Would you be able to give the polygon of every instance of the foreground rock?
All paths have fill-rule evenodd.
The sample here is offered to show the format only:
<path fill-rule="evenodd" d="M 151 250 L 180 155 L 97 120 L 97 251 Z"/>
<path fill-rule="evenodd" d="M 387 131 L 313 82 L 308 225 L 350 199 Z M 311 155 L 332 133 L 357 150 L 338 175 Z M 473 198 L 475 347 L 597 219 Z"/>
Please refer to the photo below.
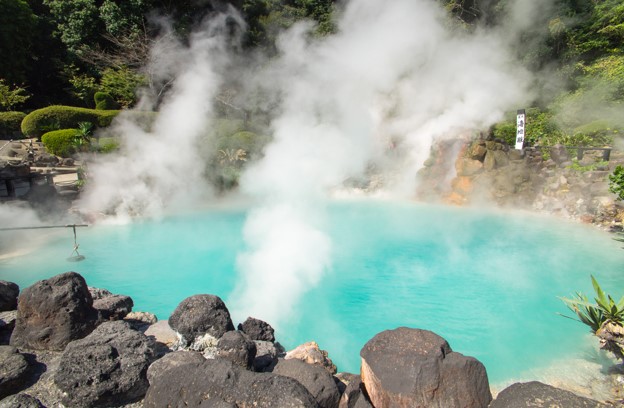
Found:
<path fill-rule="evenodd" d="M 298 346 L 294 349 L 286 353 L 285 359 L 297 359 L 309 364 L 321 366 L 331 374 L 336 374 L 337 368 L 329 357 L 327 351 L 321 350 L 316 342 L 312 341 Z"/>
<path fill-rule="evenodd" d="M 252 340 L 257 341 L 262 341 L 275 342 L 274 329 L 267 323 L 261 320 L 249 317 L 243 323 L 238 325 L 238 329 L 248 335 Z"/>
<path fill-rule="evenodd" d="M 322 367 L 315 365 L 308 364 L 300 360 L 294 359 L 288 360 L 280 359 L 273 371 L 273 373 L 292 378 L 296 380 L 304 386 L 312 395 L 318 403 L 320 407 L 329 408 L 337 408 L 339 403 L 340 395 L 338 388 L 332 376 Z"/>
<path fill-rule="evenodd" d="M 490 408 L 515 408 L 538 407 L 551 408 L 549 407 L 576 408 L 607 408 L 608 406 L 597 401 L 579 396 L 571 392 L 560 389 L 538 382 L 529 382 L 527 383 L 518 383 L 514 384 L 500 392 L 495 400 L 491 403 Z"/>
<path fill-rule="evenodd" d="M 92 306 L 92 299 L 87 286 L 83 277 L 76 272 L 67 272 L 46 280 L 42 280 L 23 290 L 19 298 L 16 323 L 11 339 L 11 345 L 36 350 L 63 350 L 70 341 L 82 338 L 91 332 L 95 327 L 97 320 L 97 313 Z"/>
<path fill-rule="evenodd" d="M 28 374 L 29 364 L 25 356 L 17 351 L 16 347 L 8 346 L 0 346 L 0 398 L 6 397 L 6 396 L 17 392 L 28 382 Z"/>
<path fill-rule="evenodd" d="M 485 368 L 478 360 L 452 351 L 448 343 L 441 337 L 429 331 L 402 327 L 394 330 L 385 331 L 378 334 L 365 345 L 361 351 L 362 362 L 361 375 L 365 389 L 372 403 L 376 408 L 387 407 L 412 407 L 416 406 L 455 407 L 487 407 L 492 398 Z"/>
<path fill-rule="evenodd" d="M 337 380 L 337 384 L 341 394 L 338 407 L 341 408 L 372 408 L 372 406 L 362 391 L 363 385 L 361 380 L 361 376 L 348 373 L 340 373 L 335 376 Z"/>
<path fill-rule="evenodd" d="M 187 345 L 191 344 L 196 338 L 201 337 L 207 334 L 217 339 L 227 332 L 234 330 L 229 311 L 222 300 L 217 296 L 204 294 L 189 297 L 182 301 L 177 307 L 169 319 L 169 326 L 181 335 L 183 342 Z"/>
<path fill-rule="evenodd" d="M 11 335 L 14 329 L 17 315 L 17 311 L 15 310 L 10 311 L 0 312 L 0 345 L 9 345 Z"/>
<path fill-rule="evenodd" d="M 0 408 L 45 408 L 38 399 L 30 395 L 26 394 L 17 394 L 8 397 L 0 401 Z"/>
<path fill-rule="evenodd" d="M 238 331 L 228 331 L 219 340 L 217 346 L 217 355 L 221 358 L 231 361 L 235 364 L 247 369 L 251 369 L 256 353 L 256 344 L 245 333 Z"/>
<path fill-rule="evenodd" d="M 2 280 L 0 280 L 0 312 L 7 311 L 15 310 L 17 307 L 17 301 L 19 293 L 19 286 L 14 283 Z"/>
<path fill-rule="evenodd" d="M 54 376 L 54 383 L 63 393 L 63 404 L 72 407 L 93 407 L 114 406 L 139 400 L 144 396 L 149 386 L 146 373 L 148 367 L 153 360 L 153 346 L 145 335 L 132 329 L 128 323 L 120 321 L 102 323 L 86 338 L 69 343 L 62 355 L 58 370 Z"/>
<path fill-rule="evenodd" d="M 148 373 L 150 385 L 143 404 L 144 408 L 159 407 L 195 407 L 218 406 L 243 408 L 248 407 L 318 407 L 317 403 L 303 385 L 293 379 L 270 373 L 254 373 L 223 359 L 206 360 L 197 353 L 181 351 L 167 355 L 152 365 Z"/>
<path fill-rule="evenodd" d="M 116 295 L 105 289 L 88 287 L 93 300 L 93 307 L 98 311 L 98 321 L 102 322 L 104 321 L 119 320 L 123 319 L 132 311 L 133 301 L 129 296 L 123 295 Z"/>

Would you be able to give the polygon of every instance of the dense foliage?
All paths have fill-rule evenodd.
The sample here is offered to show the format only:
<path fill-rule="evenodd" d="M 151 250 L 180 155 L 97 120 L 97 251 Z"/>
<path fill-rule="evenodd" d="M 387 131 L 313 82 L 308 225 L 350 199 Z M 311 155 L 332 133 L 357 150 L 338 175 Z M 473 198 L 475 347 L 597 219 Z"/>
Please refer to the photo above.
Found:
<path fill-rule="evenodd" d="M 624 201 L 624 167 L 620 166 L 616 166 L 616 167 L 611 175 L 609 175 L 609 190 L 617 196 L 617 200 Z"/>
<path fill-rule="evenodd" d="M 14 139 L 21 137 L 20 125 L 26 114 L 22 112 L 0 112 L 0 139 Z"/>
<path fill-rule="evenodd" d="M 112 120 L 120 112 L 113 110 L 98 110 L 65 106 L 50 106 L 48 107 L 36 110 L 27 115 L 22 122 L 21 127 L 22 133 L 29 137 L 39 137 L 45 133 L 54 130 L 73 128 L 77 128 L 81 122 L 89 122 L 94 124 L 99 127 L 109 126 Z"/>
<path fill-rule="evenodd" d="M 69 157 L 76 152 L 76 136 L 78 132 L 78 129 L 63 129 L 61 130 L 56 130 L 48 132 L 42 135 L 41 140 L 47 151 L 51 154 L 62 157 Z"/>

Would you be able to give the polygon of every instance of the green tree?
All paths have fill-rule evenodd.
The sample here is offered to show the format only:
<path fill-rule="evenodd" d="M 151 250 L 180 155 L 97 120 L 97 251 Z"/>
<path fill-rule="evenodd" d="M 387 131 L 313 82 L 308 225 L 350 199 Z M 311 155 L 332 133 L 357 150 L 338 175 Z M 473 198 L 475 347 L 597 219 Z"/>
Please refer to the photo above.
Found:
<path fill-rule="evenodd" d="M 609 191 L 617 195 L 617 200 L 624 201 L 624 167 L 617 165 L 614 171 L 609 177 Z"/>
<path fill-rule="evenodd" d="M 22 0 L 0 0 L 0 78 L 4 79 L 13 85 L 25 82 L 27 78 L 27 74 L 28 66 L 31 61 L 33 38 L 33 32 L 37 23 L 37 18 L 26 1 Z"/>
<path fill-rule="evenodd" d="M 67 47 L 70 52 L 76 55 L 80 54 L 82 48 L 98 42 L 104 29 L 103 25 L 99 17 L 99 12 L 95 0 L 44 0 L 44 4 L 48 6 L 51 14 L 57 26 L 56 34 Z"/>
<path fill-rule="evenodd" d="M 0 79 L 0 111 L 12 111 L 16 107 L 25 103 L 29 99 L 30 95 L 28 95 L 25 89 L 18 87 L 12 88 L 7 85 L 3 79 Z"/>
<path fill-rule="evenodd" d="M 100 83 L 100 89 L 105 92 L 111 95 L 121 106 L 126 107 L 132 106 L 137 100 L 137 91 L 139 87 L 146 85 L 146 77 L 126 67 L 119 68 L 108 68 L 103 71 L 102 77 Z"/>

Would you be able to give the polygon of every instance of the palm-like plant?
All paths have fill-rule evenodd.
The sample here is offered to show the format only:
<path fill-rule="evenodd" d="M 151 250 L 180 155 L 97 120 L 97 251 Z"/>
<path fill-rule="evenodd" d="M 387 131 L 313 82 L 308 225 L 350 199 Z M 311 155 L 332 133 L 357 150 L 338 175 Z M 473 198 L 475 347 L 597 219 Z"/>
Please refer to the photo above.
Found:
<path fill-rule="evenodd" d="M 622 326 L 624 322 L 624 296 L 617 302 L 609 295 L 604 292 L 593 275 L 591 277 L 593 287 L 596 295 L 594 299 L 596 303 L 590 303 L 588 297 L 577 291 L 575 299 L 564 298 L 560 298 L 566 305 L 571 310 L 577 315 L 579 321 L 589 326 L 595 334 L 606 321 L 610 322 L 617 325 Z"/>

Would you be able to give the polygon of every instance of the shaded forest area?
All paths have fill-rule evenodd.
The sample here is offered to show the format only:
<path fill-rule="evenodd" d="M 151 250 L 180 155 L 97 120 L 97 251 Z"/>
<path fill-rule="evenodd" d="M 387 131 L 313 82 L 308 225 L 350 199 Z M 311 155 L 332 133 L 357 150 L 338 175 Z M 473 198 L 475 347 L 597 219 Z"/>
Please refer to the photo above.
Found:
<path fill-rule="evenodd" d="M 29 111 L 55 104 L 95 108 L 94 95 L 100 91 L 111 96 L 115 107 L 132 107 L 137 101 L 137 88 L 157 96 L 167 92 L 167 83 L 153 81 L 149 68 L 150 49 L 167 34 L 182 42 L 213 12 L 232 6 L 241 11 L 247 25 L 239 52 L 250 53 L 260 49 L 265 53 L 276 52 L 275 43 L 278 33 L 298 20 L 309 19 L 316 23 L 316 36 L 330 35 L 334 31 L 333 16 L 340 12 L 340 2 L 329 0 L 182 0 L 0 0 L 0 111 Z M 620 0 L 553 0 L 539 19 L 530 22 L 519 39 L 519 58 L 531 71 L 542 73 L 535 85 L 541 91 L 528 112 L 528 143 L 599 145 L 610 143 L 624 125 L 621 112 L 624 95 L 624 3 Z M 451 29 L 468 31 L 499 24 L 516 12 L 516 3 L 510 0 L 439 0 L 448 12 L 448 23 Z M 515 135 L 515 123 L 511 111 L 508 120 L 493 127 L 493 134 L 501 139 L 512 141 Z"/>

